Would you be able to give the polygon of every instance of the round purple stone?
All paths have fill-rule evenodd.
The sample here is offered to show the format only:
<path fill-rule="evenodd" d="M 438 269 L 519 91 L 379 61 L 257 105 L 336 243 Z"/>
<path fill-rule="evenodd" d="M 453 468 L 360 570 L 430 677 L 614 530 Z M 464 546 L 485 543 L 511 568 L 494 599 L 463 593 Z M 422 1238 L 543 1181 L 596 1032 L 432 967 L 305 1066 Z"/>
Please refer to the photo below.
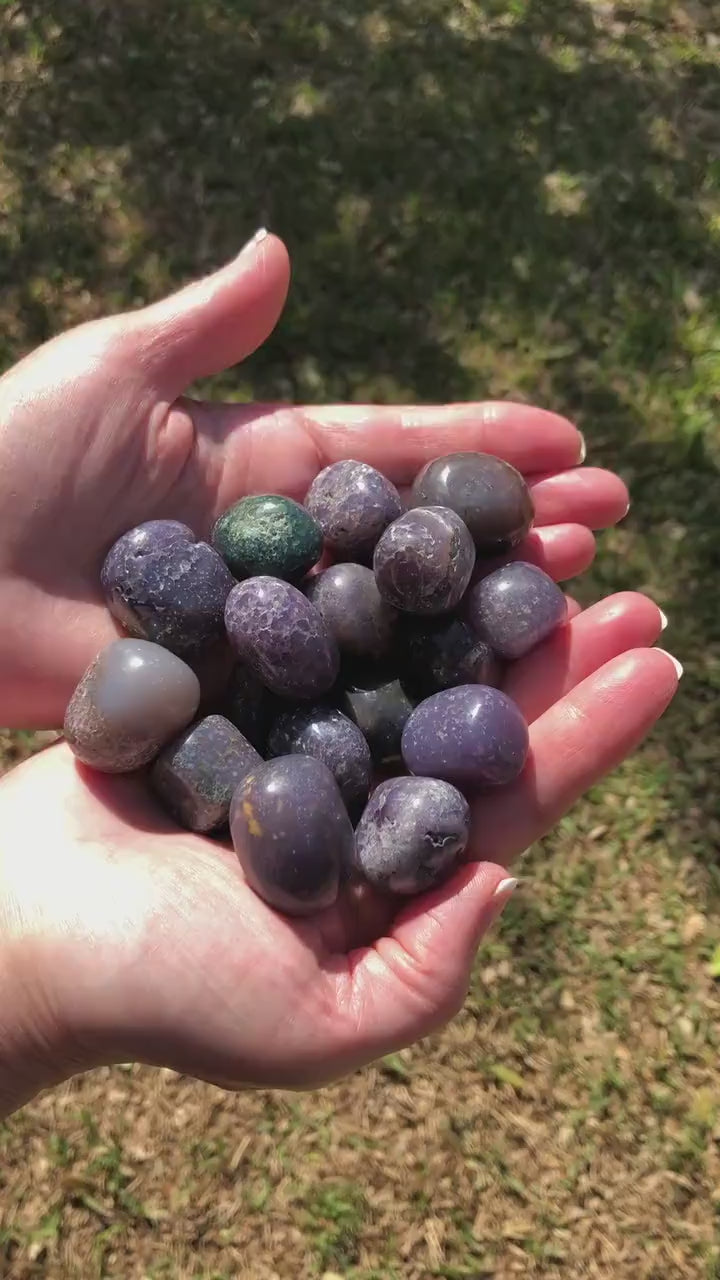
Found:
<path fill-rule="evenodd" d="M 422 615 L 437 615 L 450 611 L 458 605 L 470 581 L 475 563 L 475 548 L 467 527 L 453 511 L 439 507 L 414 509 L 404 514 L 385 531 L 375 550 L 374 569 L 378 588 L 382 597 L 399 610 Z"/>
<path fill-rule="evenodd" d="M 467 600 L 467 617 L 476 634 L 487 642 L 498 655 L 512 661 L 521 658 L 545 639 L 567 619 L 567 601 L 560 587 L 544 571 L 529 563 L 517 561 L 496 570 L 476 584 L 469 593 Z"/>
<path fill-rule="evenodd" d="M 306 699 L 322 696 L 333 686 L 339 670 L 339 651 L 322 617 L 300 590 L 285 581 L 262 575 L 237 584 L 228 596 L 225 614 L 227 634 L 238 657 L 273 693 L 287 698 Z"/>
<path fill-rule="evenodd" d="M 410 895 L 421 893 L 442 882 L 454 870 L 468 842 L 470 826 L 470 811 L 467 801 L 456 788 L 440 780 L 422 777 L 403 777 L 383 782 L 373 793 L 356 831 L 355 865 L 368 881 L 378 888 L 399 894 Z"/>
<path fill-rule="evenodd" d="M 305 500 L 305 506 L 320 526 L 327 546 L 340 558 L 350 561 L 369 562 L 379 538 L 388 525 L 400 516 L 404 508 L 398 491 L 390 481 L 372 466 L 355 460 L 342 460 L 322 470 L 311 485 Z"/>
<path fill-rule="evenodd" d="M 407 721 L 402 738 L 402 757 L 410 774 L 443 779 L 465 792 L 480 788 L 507 785 L 517 778 L 525 765 L 529 743 L 528 729 L 520 710 L 510 698 L 500 691 L 486 686 L 465 685 L 435 694 L 420 704 Z"/>
<path fill-rule="evenodd" d="M 359 659 L 380 660 L 391 652 L 399 614 L 381 597 L 372 569 L 352 562 L 334 565 L 310 579 L 305 587 L 306 596 L 320 612 L 343 654 Z"/>

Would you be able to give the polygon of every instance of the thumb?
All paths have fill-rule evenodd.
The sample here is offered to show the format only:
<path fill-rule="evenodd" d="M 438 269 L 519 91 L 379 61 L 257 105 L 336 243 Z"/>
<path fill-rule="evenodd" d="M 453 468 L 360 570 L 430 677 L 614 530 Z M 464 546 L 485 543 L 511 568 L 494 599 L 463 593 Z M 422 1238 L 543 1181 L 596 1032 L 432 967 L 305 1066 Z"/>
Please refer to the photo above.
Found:
<path fill-rule="evenodd" d="M 287 250 L 281 241 L 263 230 L 254 237 L 231 262 L 212 274 L 133 314 L 132 326 L 140 343 L 140 357 L 156 384 L 168 398 L 174 399 L 196 380 L 218 373 L 243 360 L 259 347 L 272 332 L 283 310 L 289 286 L 290 266 Z"/>

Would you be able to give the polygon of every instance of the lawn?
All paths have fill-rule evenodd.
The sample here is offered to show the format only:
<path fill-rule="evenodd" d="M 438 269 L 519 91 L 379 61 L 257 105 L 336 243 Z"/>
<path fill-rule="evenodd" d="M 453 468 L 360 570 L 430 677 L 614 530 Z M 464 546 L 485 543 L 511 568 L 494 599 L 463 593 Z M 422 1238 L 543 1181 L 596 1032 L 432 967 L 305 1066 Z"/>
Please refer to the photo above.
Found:
<path fill-rule="evenodd" d="M 632 485 L 633 509 L 621 528 L 603 536 L 593 573 L 571 589 L 585 602 L 624 587 L 648 591 L 671 619 L 664 643 L 686 664 L 678 699 L 644 748 L 525 858 L 520 891 L 480 956 L 466 1009 L 446 1032 L 334 1088 L 309 1096 L 263 1093 L 234 1097 L 171 1075 L 129 1065 L 98 1073 L 38 1101 L 0 1128 L 0 1274 L 10 1280 L 237 1280 L 427 1280 L 503 1280 L 516 1276 L 715 1280 L 720 1276 L 720 964 L 720 801 L 720 574 L 720 40 L 715 2 L 655 0 L 624 4 L 586 0 L 382 0 L 366 5 L 340 0 L 46 0 L 0 3 L 0 368 L 67 324 L 145 301 L 225 260 L 263 223 L 284 236 L 295 258 L 291 303 L 274 337 L 246 366 L 215 381 L 215 394 L 237 398 L 445 400 L 511 396 L 557 408 L 577 420 L 587 437 L 590 462 L 616 467 Z M 4 737 L 6 760 L 33 747 L 27 737 Z"/>

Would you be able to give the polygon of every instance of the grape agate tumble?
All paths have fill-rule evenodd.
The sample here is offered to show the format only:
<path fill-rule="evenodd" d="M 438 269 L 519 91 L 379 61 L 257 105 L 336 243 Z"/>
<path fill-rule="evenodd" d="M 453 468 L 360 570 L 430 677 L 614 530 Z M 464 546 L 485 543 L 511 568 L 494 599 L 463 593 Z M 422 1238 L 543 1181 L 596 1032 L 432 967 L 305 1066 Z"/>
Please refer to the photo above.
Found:
<path fill-rule="evenodd" d="M 234 847 L 250 887 L 270 905 L 289 915 L 308 915 L 331 906 L 337 898 L 341 874 L 351 865 L 354 839 L 353 828 L 332 774 L 320 761 L 303 755 L 289 755 L 260 765 L 241 782 L 231 803 L 230 828 Z"/>
<path fill-rule="evenodd" d="M 355 676 L 341 696 L 341 709 L 359 728 L 369 745 L 373 760 L 379 766 L 401 759 L 401 741 L 403 730 L 413 710 L 413 703 L 399 680 L 390 678 L 386 675 Z"/>
<path fill-rule="evenodd" d="M 477 583 L 468 595 L 467 616 L 474 630 L 503 658 L 517 660 L 529 652 L 567 620 L 567 603 L 563 592 L 550 576 L 532 564 L 516 561 L 495 571 Z"/>
<path fill-rule="evenodd" d="M 433 695 L 418 706 L 406 724 L 402 739 L 402 756 L 410 774 L 443 779 L 465 792 L 480 788 L 507 785 L 519 776 L 526 761 L 529 742 L 528 728 L 517 705 L 501 691 L 484 686 L 461 686 Z"/>
<path fill-rule="evenodd" d="M 166 743 L 188 725 L 195 715 L 200 701 L 200 686 L 195 673 L 179 658 L 162 647 L 140 639 L 120 639 L 106 647 L 87 671 L 71 698 L 64 720 L 64 735 L 77 759 L 99 771 L 111 773 L 131 772 L 149 763 Z"/>
<path fill-rule="evenodd" d="M 383 531 L 402 514 L 404 507 L 398 491 L 393 484 L 376 469 L 365 463 L 352 460 L 343 460 L 329 466 L 318 475 L 307 493 L 305 504 L 308 510 L 321 527 L 326 544 L 341 559 L 366 563 L 372 559 L 373 551 Z"/>
<path fill-rule="evenodd" d="M 274 694 L 290 698 L 305 699 L 322 696 L 333 686 L 339 670 L 339 655 L 337 647 L 321 615 L 297 587 L 275 578 L 261 575 L 236 585 L 228 597 L 225 616 L 227 634 L 238 657 Z"/>
<path fill-rule="evenodd" d="M 330 567 L 309 580 L 305 588 L 305 594 L 322 615 L 342 653 L 354 658 L 369 660 L 378 660 L 387 656 L 391 650 L 399 615 L 380 595 L 373 572 L 368 567 L 353 563 L 342 563 Z"/>
<path fill-rule="evenodd" d="M 469 804 L 456 788 L 436 779 L 420 777 L 394 778 L 381 784 L 374 792 L 356 831 L 355 865 L 373 886 L 399 894 L 411 895 L 423 892 L 442 882 L 454 869 L 468 842 L 470 825 Z"/>
<path fill-rule="evenodd" d="M 297 582 L 321 557 L 323 545 L 321 528 L 305 508 L 291 499 L 280 495 L 254 495 L 241 500 L 220 516 L 213 529 L 211 541 L 238 581 L 253 576 L 266 575 Z"/>
<path fill-rule="evenodd" d="M 407 665 L 406 682 L 423 697 L 459 685 L 467 684 L 500 685 L 501 665 L 489 645 L 478 637 L 467 623 L 459 617 L 433 619 L 406 618 L 401 634 L 404 659 Z"/>
<path fill-rule="evenodd" d="M 412 509 L 394 522 L 384 533 L 375 550 L 374 567 L 378 588 L 382 596 L 397 609 L 421 615 L 435 615 L 450 611 L 459 603 L 470 581 L 475 563 L 475 549 L 468 529 L 454 512 L 440 507 Z"/>
<path fill-rule="evenodd" d="M 131 635 L 154 642 L 184 657 L 193 658 L 222 638 L 225 602 L 235 580 L 216 551 L 206 543 L 197 541 L 189 528 L 176 521 L 153 520 L 140 525 L 119 538 L 108 553 L 101 572 L 101 583 L 110 612 Z"/>
<path fill-rule="evenodd" d="M 320 760 L 333 774 L 351 817 L 358 817 L 369 793 L 372 775 L 372 759 L 368 744 L 360 730 L 350 719 L 334 708 L 315 707 L 298 709 L 281 714 L 272 729 L 268 741 L 268 755 L 275 756 L 302 754 Z"/>
<path fill-rule="evenodd" d="M 260 755 L 235 727 L 224 717 L 212 715 L 199 721 L 163 750 L 153 765 L 150 776 L 150 785 L 165 809 L 185 828 L 202 833 L 214 831 L 227 825 L 232 797 L 241 780 L 262 761 Z"/>
<path fill-rule="evenodd" d="M 481 453 L 461 452 L 436 459 L 425 466 L 413 484 L 410 502 L 411 507 L 443 506 L 453 510 L 460 516 L 469 529 L 479 554 L 489 555 L 513 547 L 528 533 L 534 518 L 534 508 L 530 491 L 521 473 L 501 459 Z"/>

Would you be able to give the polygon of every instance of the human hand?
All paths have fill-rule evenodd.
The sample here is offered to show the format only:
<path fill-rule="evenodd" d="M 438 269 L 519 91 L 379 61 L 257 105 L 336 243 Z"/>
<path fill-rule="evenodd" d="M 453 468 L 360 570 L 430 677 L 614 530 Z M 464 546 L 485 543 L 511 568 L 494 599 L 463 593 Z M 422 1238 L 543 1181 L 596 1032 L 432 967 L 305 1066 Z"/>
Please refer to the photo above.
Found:
<path fill-rule="evenodd" d="M 289 284 L 289 260 L 280 240 L 266 236 L 217 273 L 146 309 L 86 324 L 51 341 L 11 369 L 0 381 L 0 722 L 7 726 L 59 726 L 74 686 L 104 643 L 118 634 L 99 593 L 99 574 L 104 556 L 116 537 L 141 521 L 156 517 L 177 518 L 205 536 L 217 514 L 246 492 L 281 492 L 302 499 L 318 469 L 344 456 L 369 461 L 398 483 L 408 483 L 426 460 L 452 450 L 478 449 L 502 456 L 522 470 L 532 483 L 538 526 L 519 553 L 541 564 L 560 581 L 585 570 L 593 557 L 594 542 L 589 530 L 616 522 L 627 510 L 627 493 L 621 481 L 603 470 L 576 467 L 583 453 L 582 438 L 572 425 L 555 414 L 521 405 L 488 403 L 444 407 L 288 406 L 203 403 L 184 396 L 190 384 L 242 360 L 267 338 L 281 313 Z"/>

